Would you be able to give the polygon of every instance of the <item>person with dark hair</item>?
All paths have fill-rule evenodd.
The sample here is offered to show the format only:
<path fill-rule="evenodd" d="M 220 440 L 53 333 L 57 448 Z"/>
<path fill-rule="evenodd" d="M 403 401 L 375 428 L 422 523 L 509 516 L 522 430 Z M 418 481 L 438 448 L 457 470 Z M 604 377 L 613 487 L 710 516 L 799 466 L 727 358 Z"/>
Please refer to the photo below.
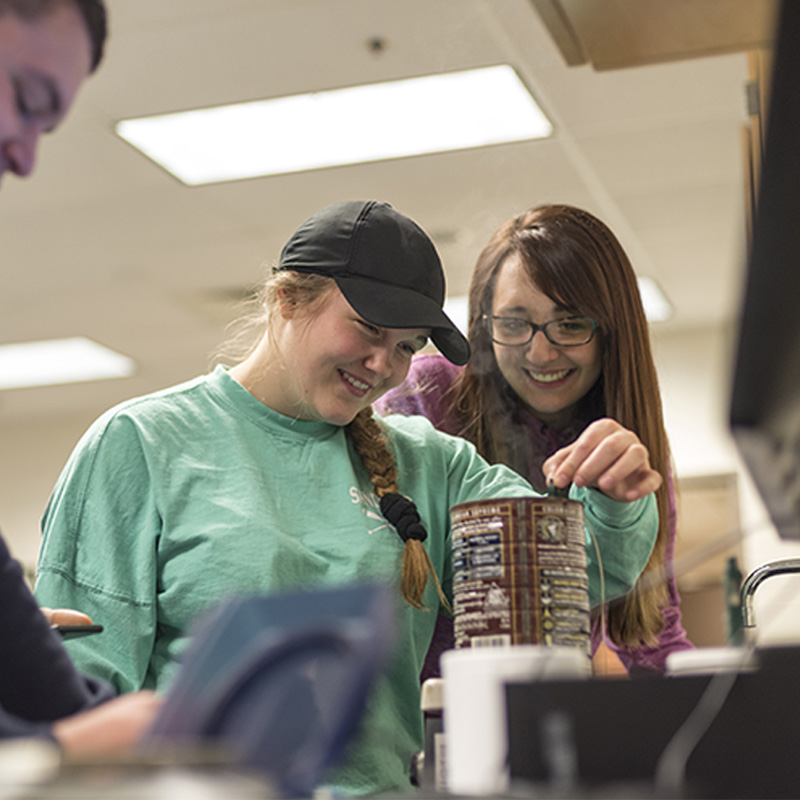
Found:
<path fill-rule="evenodd" d="M 161 702 L 149 692 L 111 700 L 114 691 L 102 681 L 77 672 L 51 623 L 68 615 L 66 610 L 49 611 L 48 621 L 29 590 L 21 569 L 0 537 L 0 628 L 3 632 L 0 648 L 0 738 L 30 736 L 51 738 L 72 755 L 110 753 L 128 749 L 143 733 Z M 6 170 L 23 177 L 32 172 L 39 135 L 54 130 L 66 115 L 84 79 L 101 61 L 106 29 L 105 9 L 101 0 L 0 0 L 0 177 Z"/>
<path fill-rule="evenodd" d="M 105 8 L 101 0 L 0 0 L 0 178 L 6 170 L 24 178 L 33 171 L 37 145 L 41 135 L 54 131 L 66 115 L 84 79 L 97 68 L 102 58 L 107 28 Z"/>
<path fill-rule="evenodd" d="M 659 386 L 650 346 L 648 328 L 633 269 L 625 252 L 611 230 L 594 215 L 569 205 L 540 205 L 510 219 L 497 230 L 477 259 L 469 292 L 469 339 L 473 357 L 461 369 L 434 355 L 423 354 L 413 360 L 406 383 L 383 396 L 375 406 L 380 413 L 422 414 L 441 430 L 467 438 L 489 462 L 506 464 L 528 478 L 539 491 L 545 487 L 544 463 L 558 448 L 580 448 L 611 421 L 636 434 L 649 451 L 651 467 L 663 476 L 670 476 L 668 441 L 663 422 Z M 693 647 L 683 629 L 673 567 L 676 518 L 672 480 L 665 481 L 656 492 L 660 521 L 656 546 L 633 591 L 606 606 L 606 627 L 596 614 L 593 641 L 596 650 L 605 626 L 611 646 L 629 672 L 663 672 L 668 653 Z M 452 644 L 452 622 L 443 618 L 423 676 L 436 674 L 440 652 Z"/>
<path fill-rule="evenodd" d="M 79 13 L 89 37 L 90 49 L 90 57 L 89 72 L 93 73 L 99 65 L 103 56 L 107 34 L 107 13 L 103 0 L 0 0 L 0 17 L 4 14 L 13 14 L 19 19 L 28 23 L 40 21 L 46 16 L 56 10 L 61 6 L 70 6 Z"/>
<path fill-rule="evenodd" d="M 58 481 L 44 515 L 37 597 L 50 605 L 73 606 L 114 621 L 110 635 L 69 642 L 71 654 L 82 668 L 108 679 L 121 691 L 169 685 L 191 621 L 212 604 L 234 593 L 260 593 L 371 582 L 398 584 L 395 656 L 378 682 L 345 763 L 330 780 L 334 790 L 353 795 L 408 788 L 411 756 L 422 748 L 419 675 L 439 610 L 453 599 L 449 507 L 469 499 L 537 495 L 527 481 L 504 466 L 487 464 L 466 440 L 442 434 L 423 418 L 375 419 L 370 404 L 405 378 L 412 358 L 430 338 L 455 365 L 468 360 L 469 344 L 443 311 L 444 275 L 434 244 L 419 226 L 384 202 L 350 200 L 327 207 L 303 223 L 289 240 L 258 301 L 254 342 L 235 365 L 113 408 L 93 424 L 76 447 Z M 629 591 L 650 556 L 659 523 L 653 493 L 661 482 L 637 436 L 619 429 L 604 432 L 591 460 L 573 450 L 549 470 L 555 484 L 584 483 L 572 493 L 582 501 L 603 559 L 606 593 L 617 597 Z M 589 602 L 599 603 L 601 579 L 597 560 L 589 554 Z M 602 491 L 588 487 L 600 473 Z"/>

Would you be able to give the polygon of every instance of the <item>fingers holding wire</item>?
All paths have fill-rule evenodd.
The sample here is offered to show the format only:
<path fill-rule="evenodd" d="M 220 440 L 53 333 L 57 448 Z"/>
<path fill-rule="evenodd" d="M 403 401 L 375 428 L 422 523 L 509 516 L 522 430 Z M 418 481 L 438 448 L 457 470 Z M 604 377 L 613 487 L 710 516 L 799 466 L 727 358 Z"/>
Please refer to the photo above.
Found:
<path fill-rule="evenodd" d="M 604 418 L 591 423 L 576 441 L 558 451 L 546 461 L 543 468 L 546 478 L 559 488 L 566 486 L 571 482 L 580 487 L 586 486 L 596 488 L 613 499 L 628 502 L 638 499 L 658 489 L 663 481 L 662 476 L 650 466 L 648 450 L 635 433 L 625 428 L 614 420 Z"/>

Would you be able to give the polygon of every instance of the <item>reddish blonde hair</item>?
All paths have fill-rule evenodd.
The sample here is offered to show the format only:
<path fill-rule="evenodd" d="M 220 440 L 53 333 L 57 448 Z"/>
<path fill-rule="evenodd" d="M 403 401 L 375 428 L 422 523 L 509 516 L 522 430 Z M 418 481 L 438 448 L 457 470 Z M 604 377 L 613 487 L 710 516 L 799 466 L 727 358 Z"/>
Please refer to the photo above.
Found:
<path fill-rule="evenodd" d="M 244 359 L 253 352 L 264 335 L 272 335 L 274 321 L 279 315 L 279 309 L 282 298 L 288 296 L 297 308 L 311 318 L 331 292 L 339 290 L 334 280 L 326 276 L 285 271 L 275 271 L 265 282 L 259 291 L 244 304 L 244 312 L 232 327 L 232 336 L 217 352 L 217 361 L 236 361 Z M 385 433 L 379 422 L 373 416 L 371 406 L 357 414 L 353 421 L 346 426 L 346 431 L 369 476 L 378 499 L 392 493 L 398 493 L 396 464 Z M 400 574 L 400 592 L 411 607 L 425 609 L 422 599 L 429 577 L 433 578 L 441 604 L 450 607 L 427 552 L 419 539 L 409 538 L 404 543 Z"/>

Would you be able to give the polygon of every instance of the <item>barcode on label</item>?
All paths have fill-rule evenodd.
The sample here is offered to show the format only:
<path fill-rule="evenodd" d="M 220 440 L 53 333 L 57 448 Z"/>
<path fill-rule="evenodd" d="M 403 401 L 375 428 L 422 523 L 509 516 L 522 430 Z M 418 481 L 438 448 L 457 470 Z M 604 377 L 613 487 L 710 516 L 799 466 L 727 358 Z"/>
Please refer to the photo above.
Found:
<path fill-rule="evenodd" d="M 511 645 L 511 636 L 503 634 L 505 635 L 485 636 L 475 636 L 471 638 L 471 645 L 473 648 L 478 647 L 493 647 Z"/>

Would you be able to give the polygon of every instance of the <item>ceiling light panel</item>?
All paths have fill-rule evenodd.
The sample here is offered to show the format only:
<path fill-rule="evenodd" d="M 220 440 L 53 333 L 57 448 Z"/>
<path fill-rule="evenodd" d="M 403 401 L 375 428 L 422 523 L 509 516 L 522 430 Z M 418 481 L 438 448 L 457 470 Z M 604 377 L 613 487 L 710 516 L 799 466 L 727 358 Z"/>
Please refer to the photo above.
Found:
<path fill-rule="evenodd" d="M 120 121 L 115 128 L 120 136 L 187 185 L 197 185 L 484 146 L 546 137 L 552 134 L 552 126 L 514 70 L 508 64 L 490 67 L 223 106 Z"/>
<path fill-rule="evenodd" d="M 132 375 L 136 368 L 133 360 L 82 336 L 62 339 L 19 343 L 0 346 L 0 390 L 12 389 L 125 377 Z"/>

